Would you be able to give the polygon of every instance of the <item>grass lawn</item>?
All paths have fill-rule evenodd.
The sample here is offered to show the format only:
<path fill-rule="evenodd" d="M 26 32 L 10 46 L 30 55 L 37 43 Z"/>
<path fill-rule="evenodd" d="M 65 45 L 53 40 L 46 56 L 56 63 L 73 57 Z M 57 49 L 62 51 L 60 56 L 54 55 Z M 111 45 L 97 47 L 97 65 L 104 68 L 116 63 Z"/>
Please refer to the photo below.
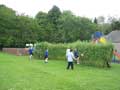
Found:
<path fill-rule="evenodd" d="M 0 90 L 120 90 L 120 64 L 112 64 L 112 68 L 109 69 L 105 68 L 99 68 L 86 66 L 80 65 L 75 65 L 75 66 L 74 70 L 66 70 L 66 68 L 67 62 L 65 61 L 49 60 L 49 63 L 46 64 L 42 61 L 44 60 L 37 60 L 29 61 L 27 56 L 16 56 L 3 53 L 0 53 Z"/>

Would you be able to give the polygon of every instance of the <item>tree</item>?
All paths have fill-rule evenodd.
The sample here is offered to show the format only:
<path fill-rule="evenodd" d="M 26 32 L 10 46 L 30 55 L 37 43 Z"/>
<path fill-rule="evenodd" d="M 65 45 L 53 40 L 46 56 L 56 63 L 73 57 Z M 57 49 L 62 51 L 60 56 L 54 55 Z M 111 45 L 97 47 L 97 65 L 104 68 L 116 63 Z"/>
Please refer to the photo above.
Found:
<path fill-rule="evenodd" d="M 59 25 L 59 30 L 62 42 L 70 42 L 74 41 L 76 37 L 74 37 L 76 30 L 75 28 L 78 28 L 74 25 L 76 24 L 75 20 L 76 20 L 74 15 L 73 15 L 71 11 L 63 11 L 63 12 L 59 20 L 60 24 Z M 74 30 L 75 30 L 75 31 L 74 32 Z M 77 34 L 76 35 L 77 37 Z"/>
<path fill-rule="evenodd" d="M 52 38 L 54 31 L 54 24 L 49 21 L 48 18 L 48 14 L 43 12 L 38 12 L 38 13 L 35 18 L 37 21 L 39 25 L 39 32 L 38 30 L 39 37 L 38 35 L 39 40 L 37 41 L 42 41 L 55 42 L 53 39 L 53 36 Z"/>
<path fill-rule="evenodd" d="M 38 25 L 39 23 L 39 28 L 38 35 L 39 33 L 38 39 L 39 37 L 38 41 L 46 41 L 46 39 L 48 39 L 46 35 L 49 35 L 47 34 L 48 28 L 48 22 L 47 13 L 43 12 L 40 11 L 40 13 L 39 11 L 35 17 L 35 20 L 36 18 Z"/>
<path fill-rule="evenodd" d="M 54 5 L 51 10 L 48 11 L 48 20 L 56 26 L 58 22 L 59 16 L 60 18 L 61 13 L 60 9 L 56 6 Z"/>
<path fill-rule="evenodd" d="M 37 37 L 38 23 L 34 19 L 24 15 L 16 15 L 16 12 L 10 8 L 7 7 L 3 5 L 0 5 L 0 37 L 1 35 L 0 41 L 0 45 L 1 49 L 3 47 L 25 47 L 25 44 L 28 43 L 35 43 L 37 40 L 38 35 Z"/>
<path fill-rule="evenodd" d="M 47 13 L 41 11 L 34 17 L 36 18 L 30 18 L 30 17 L 23 14 L 19 15 L 17 15 L 15 11 L 10 8 L 5 7 L 7 6 L 1 5 L 0 6 L 0 37 L 1 35 L 0 42 L 0 47 L 6 46 L 7 47 L 25 47 L 25 44 L 28 43 L 32 43 L 44 41 L 52 42 L 56 43 L 60 43 L 73 42 L 80 39 L 81 40 L 89 40 L 91 39 L 91 35 L 96 31 L 102 31 L 105 33 L 109 33 L 107 32 L 111 31 L 110 27 L 112 23 L 113 28 L 119 28 L 120 24 L 118 23 L 120 23 L 119 19 L 117 22 L 112 22 L 109 24 L 97 24 L 98 22 L 96 18 L 95 17 L 94 24 L 89 18 L 76 16 L 70 11 L 65 11 L 61 12 L 59 8 L 57 6 L 53 6 Z M 102 19 L 103 21 L 103 18 Z"/>
<path fill-rule="evenodd" d="M 113 17 L 109 16 L 108 19 L 108 23 L 111 24 L 112 30 L 120 30 L 120 18 L 116 17 Z"/>
<path fill-rule="evenodd" d="M 59 34 L 58 31 L 59 33 L 58 29 L 59 25 L 59 19 L 61 15 L 61 13 L 60 9 L 56 6 L 55 5 L 52 7 L 53 8 L 49 10 L 48 13 L 48 22 L 51 24 L 49 24 L 51 27 L 51 34 L 50 32 L 51 37 L 51 41 L 54 42 L 58 42 L 58 39 L 57 38 Z"/>
<path fill-rule="evenodd" d="M 73 15 L 71 11 L 63 11 L 63 12 L 60 19 L 60 28 L 59 28 L 61 32 L 62 32 L 61 37 L 64 42 L 73 42 L 80 39 L 81 40 L 87 40 L 91 39 L 91 35 L 95 30 L 96 24 L 92 23 L 92 21 L 87 18 L 83 17 L 78 17 L 74 15 Z"/>
<path fill-rule="evenodd" d="M 16 21 L 16 34 L 14 35 L 15 39 L 14 42 L 17 47 L 24 47 L 26 43 L 33 43 L 37 42 L 38 38 L 38 31 L 39 27 L 37 21 L 32 18 L 27 17 L 29 16 L 25 16 L 19 15 L 21 16 L 17 16 Z"/>
<path fill-rule="evenodd" d="M 12 33 L 14 29 L 15 24 L 14 21 L 16 17 L 15 11 L 10 8 L 7 7 L 3 5 L 0 5 L 0 38 L 1 36 L 0 41 L 0 46 L 1 48 L 6 45 L 11 45 L 12 41 L 13 43 L 13 38 Z"/>
<path fill-rule="evenodd" d="M 118 19 L 117 21 L 113 21 L 111 24 L 112 26 L 112 30 L 120 30 L 120 21 Z"/>
<path fill-rule="evenodd" d="M 96 24 L 98 24 L 98 23 L 96 16 L 93 22 Z"/>

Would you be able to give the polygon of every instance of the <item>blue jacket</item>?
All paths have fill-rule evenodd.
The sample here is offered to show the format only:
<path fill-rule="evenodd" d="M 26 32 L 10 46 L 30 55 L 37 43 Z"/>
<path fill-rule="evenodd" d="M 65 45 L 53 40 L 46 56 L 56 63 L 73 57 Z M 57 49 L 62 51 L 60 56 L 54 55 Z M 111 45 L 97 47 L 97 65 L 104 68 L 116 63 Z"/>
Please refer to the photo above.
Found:
<path fill-rule="evenodd" d="M 45 56 L 48 56 L 48 50 L 45 51 Z"/>
<path fill-rule="evenodd" d="M 30 48 L 28 52 L 30 53 L 28 54 L 33 54 L 33 48 Z"/>
<path fill-rule="evenodd" d="M 78 54 L 78 51 L 74 51 L 74 56 L 76 57 L 80 56 Z"/>

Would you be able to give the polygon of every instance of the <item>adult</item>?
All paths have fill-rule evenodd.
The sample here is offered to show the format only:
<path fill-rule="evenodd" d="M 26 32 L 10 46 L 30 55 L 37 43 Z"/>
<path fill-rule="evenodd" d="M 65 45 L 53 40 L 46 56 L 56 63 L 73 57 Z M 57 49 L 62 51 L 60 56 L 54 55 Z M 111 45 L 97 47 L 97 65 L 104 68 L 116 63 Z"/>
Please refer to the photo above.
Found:
<path fill-rule="evenodd" d="M 74 55 L 72 51 L 74 50 L 70 49 L 70 53 L 69 51 L 66 56 L 67 56 L 68 66 L 67 64 L 67 68 L 68 70 L 71 66 L 72 71 L 74 68 L 73 60 L 74 58 L 75 60 Z"/>

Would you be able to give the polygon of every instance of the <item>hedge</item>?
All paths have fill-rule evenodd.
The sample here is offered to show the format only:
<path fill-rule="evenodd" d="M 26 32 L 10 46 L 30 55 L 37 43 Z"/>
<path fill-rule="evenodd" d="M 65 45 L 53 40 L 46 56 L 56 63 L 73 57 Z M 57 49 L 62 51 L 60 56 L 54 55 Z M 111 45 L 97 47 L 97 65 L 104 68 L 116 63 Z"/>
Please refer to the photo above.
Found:
<path fill-rule="evenodd" d="M 65 58 L 66 53 L 66 49 L 69 48 L 75 49 L 76 48 L 78 49 L 80 58 L 80 63 L 83 64 L 88 65 L 105 67 L 109 65 L 106 65 L 111 62 L 112 56 L 113 45 L 111 43 L 103 44 L 94 44 L 90 42 L 84 42 L 76 41 L 78 42 L 64 44 L 58 43 L 60 44 L 53 44 L 46 42 L 37 43 L 35 49 L 34 55 L 35 57 L 40 59 L 44 59 L 44 52 L 47 47 L 49 51 L 49 61 L 50 59 L 55 60 L 66 60 L 66 56 Z M 81 54 L 84 54 L 84 56 L 81 56 Z"/>

